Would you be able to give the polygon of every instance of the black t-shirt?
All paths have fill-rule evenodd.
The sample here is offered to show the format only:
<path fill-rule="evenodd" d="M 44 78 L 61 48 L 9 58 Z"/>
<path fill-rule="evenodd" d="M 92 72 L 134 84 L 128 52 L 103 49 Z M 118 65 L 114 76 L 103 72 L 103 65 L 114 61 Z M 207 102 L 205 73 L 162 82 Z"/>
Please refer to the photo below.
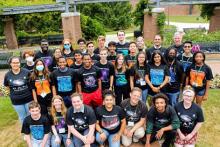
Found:
<path fill-rule="evenodd" d="M 106 62 L 108 63 L 104 65 L 99 62 L 98 61 L 95 65 L 100 69 L 101 73 L 102 89 L 109 89 L 110 85 L 110 76 L 114 76 L 114 67 L 112 63 L 110 62 Z"/>
<path fill-rule="evenodd" d="M 173 64 L 169 65 L 168 64 L 170 75 L 170 80 L 168 85 L 167 83 L 167 92 L 170 93 L 175 93 L 179 91 L 180 89 L 180 85 L 182 81 L 183 69 L 182 64 L 178 63 L 180 62 L 176 60 Z"/>
<path fill-rule="evenodd" d="M 201 108 L 201 107 L 194 103 L 192 103 L 192 105 L 189 109 L 185 109 L 183 103 L 184 102 L 181 102 L 177 104 L 176 103 L 175 107 L 174 107 L 179 118 L 180 122 L 180 129 L 182 133 L 186 133 L 188 134 L 192 132 L 195 127 L 197 123 L 202 122 L 204 122 L 204 118 L 202 109 Z"/>
<path fill-rule="evenodd" d="M 81 64 L 76 64 L 76 62 L 75 62 L 69 67 L 75 69 L 76 70 L 80 69 L 83 65 L 83 63 Z"/>
<path fill-rule="evenodd" d="M 161 47 L 158 49 L 153 46 L 153 47 L 150 48 L 146 50 L 147 60 L 150 61 L 151 59 L 151 57 L 154 51 L 156 50 L 160 51 L 163 55 L 165 54 L 167 49 L 163 47 Z"/>
<path fill-rule="evenodd" d="M 73 125 L 73 126 L 77 131 L 81 133 L 88 129 L 90 127 L 88 126 L 96 123 L 96 118 L 95 113 L 91 107 L 86 105 L 84 105 L 84 113 L 82 112 L 78 112 L 74 113 L 74 108 L 72 107 L 69 108 L 67 112 L 66 119 L 67 125 Z"/>
<path fill-rule="evenodd" d="M 129 53 L 129 48 L 128 50 L 129 46 L 129 43 L 127 42 L 123 43 L 125 44 L 120 44 L 119 42 L 117 43 L 116 44 L 116 53 L 119 54 L 124 54 L 122 55 L 127 56 Z"/>
<path fill-rule="evenodd" d="M 136 60 L 136 54 L 135 56 L 131 56 L 130 54 L 126 56 L 125 59 L 126 63 L 129 68 L 133 66 L 135 64 Z"/>
<path fill-rule="evenodd" d="M 189 84 L 196 89 L 204 89 L 206 85 L 206 81 L 208 80 L 212 80 L 213 78 L 212 72 L 210 67 L 209 66 L 205 64 L 202 66 L 197 66 L 194 64 L 193 64 L 187 68 L 187 77 L 189 77 Z"/>
<path fill-rule="evenodd" d="M 139 66 L 139 67 L 135 64 L 130 70 L 130 76 L 133 76 L 134 78 L 134 86 L 137 87 L 141 88 L 143 90 L 147 89 L 147 84 L 145 80 L 145 78 L 147 70 L 147 66 Z"/>
<path fill-rule="evenodd" d="M 32 92 L 29 79 L 30 73 L 31 72 L 26 69 L 21 68 L 19 74 L 15 74 L 10 70 L 7 72 L 4 78 L 4 86 L 9 87 L 10 89 L 10 97 L 13 105 L 19 105 L 27 103 L 33 100 L 32 93 Z"/>
<path fill-rule="evenodd" d="M 107 60 L 110 61 L 114 66 L 115 64 L 116 54 L 114 55 L 108 55 Z"/>
<path fill-rule="evenodd" d="M 53 59 L 53 55 L 52 51 L 48 50 L 48 52 L 46 53 L 42 53 L 44 52 L 38 51 L 35 55 L 35 59 L 33 60 L 36 60 L 40 58 L 44 61 L 45 64 L 51 72 L 53 69 L 52 65 Z"/>
<path fill-rule="evenodd" d="M 37 76 L 35 80 L 31 80 L 31 85 L 32 89 L 35 89 L 38 100 L 39 103 L 42 104 L 47 104 L 45 105 L 50 106 L 51 104 L 52 95 L 51 86 L 50 80 L 45 78 L 44 76 L 39 76 L 38 78 Z"/>
<path fill-rule="evenodd" d="M 165 76 L 170 76 L 169 70 L 167 66 L 168 65 L 163 64 L 159 64 L 161 65 L 157 66 L 153 64 L 149 63 L 148 65 L 147 63 L 147 73 L 145 74 L 149 75 L 149 78 L 152 84 L 152 85 L 157 86 L 161 85 L 163 82 L 165 78 Z"/>
<path fill-rule="evenodd" d="M 174 48 L 178 49 L 177 50 L 177 56 L 183 54 L 184 51 L 183 48 L 184 45 L 182 44 L 178 46 L 176 46 L 175 44 L 171 46 L 167 49 Z"/>
<path fill-rule="evenodd" d="M 56 112 L 56 117 L 55 115 L 57 122 L 58 123 L 54 124 L 54 120 L 52 116 L 50 116 L 52 125 L 54 125 L 58 134 L 67 134 L 68 133 L 68 129 L 65 118 L 62 116 L 61 112 Z"/>
<path fill-rule="evenodd" d="M 96 54 L 95 53 L 92 57 L 91 55 L 91 58 L 94 64 L 99 61 L 100 61 L 100 56 Z"/>
<path fill-rule="evenodd" d="M 74 62 L 74 52 L 72 51 L 68 54 L 64 54 L 64 57 L 66 57 L 66 59 L 68 67 L 70 67 Z"/>
<path fill-rule="evenodd" d="M 33 71 L 34 65 L 34 64 L 31 66 L 30 66 L 26 64 L 24 64 L 23 68 L 24 68 L 30 71 L 31 73 Z"/>
<path fill-rule="evenodd" d="M 119 69 L 118 72 L 115 72 L 114 81 L 114 85 L 118 87 L 120 87 L 128 85 L 129 79 L 129 69 L 125 69 L 127 70 L 124 72 L 123 71 Z"/>
<path fill-rule="evenodd" d="M 52 67 L 53 67 L 51 72 L 57 69 L 58 69 L 58 61 L 53 57 Z"/>
<path fill-rule="evenodd" d="M 181 54 L 179 55 L 178 55 L 177 59 L 179 60 L 183 67 L 184 73 L 185 73 L 187 68 L 192 64 L 193 59 L 192 55 L 191 57 L 187 57 L 183 55 L 185 54 Z"/>
<path fill-rule="evenodd" d="M 160 130 L 160 129 L 170 125 L 172 125 L 173 129 L 177 129 L 174 127 L 174 123 L 179 123 L 178 117 L 174 109 L 174 108 L 169 105 L 168 105 L 163 113 L 159 113 L 156 109 L 155 107 L 151 107 L 149 111 L 148 112 L 147 117 L 148 121 L 147 128 L 147 134 L 151 134 L 153 130 L 154 132 L 159 130 Z"/>
<path fill-rule="evenodd" d="M 41 116 L 39 120 L 33 120 L 31 116 L 29 116 L 31 115 L 27 116 L 24 120 L 22 127 L 21 133 L 28 134 L 26 135 L 31 134 L 32 137 L 37 140 L 42 140 L 44 136 L 44 135 L 49 133 L 51 129 L 49 128 L 51 128 L 50 123 L 47 117 L 42 115 Z"/>
<path fill-rule="evenodd" d="M 56 70 L 51 73 L 51 85 L 55 86 L 56 90 L 58 95 L 63 96 L 68 96 L 75 92 L 76 90 L 77 73 L 76 73 L 73 69 L 69 68 L 68 67 L 66 71 L 62 71 L 59 69 Z"/>
<path fill-rule="evenodd" d="M 96 114 L 97 120 L 99 121 L 99 125 L 102 126 L 100 127 L 106 130 L 111 134 L 117 133 L 120 129 L 121 125 L 121 119 L 122 121 L 125 117 L 125 114 L 122 108 L 118 106 L 115 106 L 114 104 L 112 111 L 107 111 L 105 107 L 106 106 L 101 106 L 96 109 Z"/>
<path fill-rule="evenodd" d="M 81 67 L 78 71 L 78 79 L 80 83 L 81 81 L 81 86 L 82 92 L 89 93 L 96 91 L 99 87 L 98 86 L 98 79 L 102 78 L 101 77 L 101 72 L 99 68 L 95 66 L 91 66 L 91 68 L 89 69 L 85 69 L 87 68 Z"/>
<path fill-rule="evenodd" d="M 125 112 L 126 114 L 126 122 L 129 123 L 127 122 L 132 122 L 136 123 L 140 121 L 141 118 L 146 118 L 147 114 L 147 108 L 146 104 L 145 104 L 141 101 L 140 100 L 136 106 L 132 106 L 130 103 L 130 99 L 126 99 L 122 101 L 121 106 Z"/>

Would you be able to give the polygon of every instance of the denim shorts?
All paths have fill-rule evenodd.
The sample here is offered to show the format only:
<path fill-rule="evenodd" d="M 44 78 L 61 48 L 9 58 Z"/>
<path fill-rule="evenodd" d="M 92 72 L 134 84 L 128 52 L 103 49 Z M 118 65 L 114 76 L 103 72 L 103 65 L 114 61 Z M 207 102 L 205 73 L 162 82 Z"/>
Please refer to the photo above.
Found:
<path fill-rule="evenodd" d="M 195 89 L 195 95 L 198 96 L 204 96 L 206 91 L 205 87 L 204 89 Z"/>

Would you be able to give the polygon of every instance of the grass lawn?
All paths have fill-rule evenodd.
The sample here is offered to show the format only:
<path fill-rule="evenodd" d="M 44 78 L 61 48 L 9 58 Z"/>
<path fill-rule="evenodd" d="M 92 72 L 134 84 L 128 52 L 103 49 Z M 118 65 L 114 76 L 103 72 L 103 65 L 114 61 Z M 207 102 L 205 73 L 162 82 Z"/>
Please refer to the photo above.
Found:
<path fill-rule="evenodd" d="M 201 18 L 203 17 L 197 16 L 169 16 L 169 21 L 171 22 L 175 22 L 190 23 L 208 23 L 208 20 Z M 168 21 L 168 16 L 166 16 L 166 20 Z"/>
<path fill-rule="evenodd" d="M 208 101 L 204 102 L 203 109 L 205 113 L 205 122 L 201 129 L 200 130 L 198 141 L 196 146 L 199 147 L 219 147 L 220 145 L 220 116 L 219 118 L 220 110 L 220 90 L 218 89 L 211 89 L 209 93 L 209 96 Z M 16 113 L 14 111 L 12 107 L 9 99 L 7 98 L 0 97 L 0 131 L 1 129 L 0 134 L 1 135 L 0 140 L 0 146 L 3 147 L 24 147 L 25 145 L 20 132 L 21 127 L 17 119 Z"/>

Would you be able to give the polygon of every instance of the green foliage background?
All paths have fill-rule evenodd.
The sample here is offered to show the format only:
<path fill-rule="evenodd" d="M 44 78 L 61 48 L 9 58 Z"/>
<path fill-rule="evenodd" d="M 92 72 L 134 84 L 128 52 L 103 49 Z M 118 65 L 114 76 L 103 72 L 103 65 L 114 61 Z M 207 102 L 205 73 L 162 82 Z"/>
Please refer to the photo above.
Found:
<path fill-rule="evenodd" d="M 132 8 L 130 2 L 115 2 L 113 3 L 100 3 L 81 5 L 77 5 L 77 9 L 81 14 L 81 25 L 84 37 L 88 39 L 96 39 L 98 35 L 104 35 L 106 30 L 111 30 L 126 29 L 130 27 L 132 23 L 131 14 L 131 10 Z M 39 13 L 27 14 L 17 15 L 11 16 L 14 18 L 15 26 L 16 33 L 18 38 L 22 36 L 36 36 L 54 33 L 58 34 L 63 32 L 62 31 L 61 16 L 61 12 L 49 12 L 45 13 Z M 55 3 L 55 0 L 0 0 L 0 8 L 4 7 L 13 6 L 21 6 L 39 4 L 48 4 Z M 3 36 L 3 26 L 4 26 L 2 21 L 0 21 L 0 36 Z M 0 16 L 0 20 L 5 18 Z"/>

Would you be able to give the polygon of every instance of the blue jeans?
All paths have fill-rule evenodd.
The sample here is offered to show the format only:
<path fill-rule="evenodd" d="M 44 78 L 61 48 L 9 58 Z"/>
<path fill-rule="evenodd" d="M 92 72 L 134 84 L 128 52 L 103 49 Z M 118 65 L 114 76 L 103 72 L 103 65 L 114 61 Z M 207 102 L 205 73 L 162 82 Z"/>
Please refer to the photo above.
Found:
<path fill-rule="evenodd" d="M 166 93 L 167 97 L 168 95 L 169 100 L 169 104 L 172 106 L 173 106 L 177 103 L 179 98 L 180 92 L 175 92 L 177 93 Z"/>
<path fill-rule="evenodd" d="M 142 89 L 142 98 L 141 96 L 142 101 L 146 104 L 148 93 L 148 89 L 144 89 L 143 91 Z"/>
<path fill-rule="evenodd" d="M 77 137 L 73 135 L 73 143 L 74 147 L 80 147 L 84 146 L 84 144 L 82 140 Z M 82 135 L 87 135 L 89 133 L 89 129 L 85 130 L 82 134 L 81 132 Z M 94 144 L 91 144 L 91 146 L 94 146 Z"/>
<path fill-rule="evenodd" d="M 40 147 L 43 140 L 36 140 L 35 138 L 31 137 L 31 141 L 32 147 Z M 45 147 L 50 147 L 50 144 L 49 137 L 46 143 Z"/>
<path fill-rule="evenodd" d="M 21 124 L 23 124 L 23 119 L 24 121 L 25 117 L 29 115 L 29 107 L 28 109 L 29 103 L 25 103 L 27 104 L 17 105 L 13 105 L 14 108 L 17 113 Z"/>
<path fill-rule="evenodd" d="M 107 140 L 108 138 L 109 147 L 120 147 L 120 140 L 116 142 L 113 141 L 113 139 L 115 135 L 116 134 L 109 134 L 108 131 L 103 129 L 104 134 L 105 133 Z M 101 145 L 103 145 L 104 142 L 100 139 L 100 133 L 98 132 L 96 132 L 96 141 Z"/>
<path fill-rule="evenodd" d="M 58 134 L 59 137 L 62 142 L 63 140 L 63 142 L 65 146 L 66 147 L 68 146 L 66 145 L 67 135 L 68 134 Z M 60 147 L 61 145 L 62 144 L 57 144 L 55 141 L 55 137 L 56 139 L 55 135 L 52 135 L 51 140 L 51 146 L 54 147 Z M 67 147 L 70 147 L 74 147 L 72 143 Z"/>

